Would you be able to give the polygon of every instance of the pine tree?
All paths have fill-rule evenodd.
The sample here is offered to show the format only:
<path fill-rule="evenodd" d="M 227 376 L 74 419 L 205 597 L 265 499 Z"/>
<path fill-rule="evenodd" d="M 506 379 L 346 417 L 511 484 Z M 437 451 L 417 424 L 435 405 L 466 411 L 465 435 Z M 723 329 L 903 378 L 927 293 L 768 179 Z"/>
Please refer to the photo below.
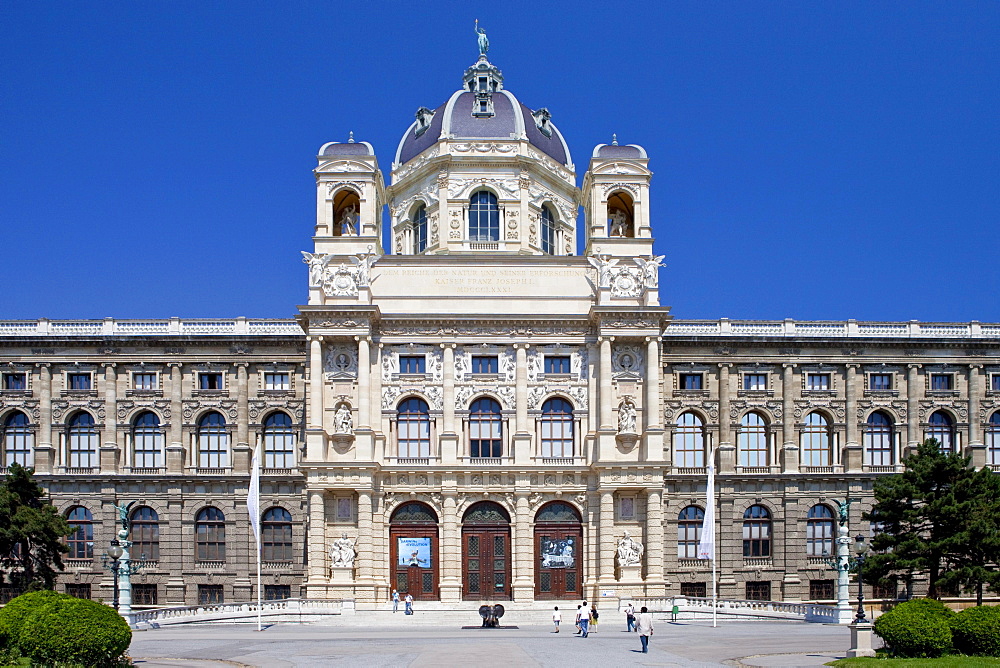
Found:
<path fill-rule="evenodd" d="M 1000 561 L 1000 476 L 986 467 L 958 481 L 955 489 L 958 502 L 955 507 L 956 513 L 952 519 L 954 526 L 959 528 L 948 541 L 946 558 L 948 567 L 939 580 L 939 586 L 948 589 L 975 589 L 978 605 L 982 605 L 984 584 L 995 590 L 1000 584 L 1000 573 L 997 566 Z"/>
<path fill-rule="evenodd" d="M 63 540 L 73 531 L 70 525 L 45 498 L 45 492 L 33 479 L 31 469 L 26 469 L 13 462 L 0 488 L 0 555 L 0 559 L 9 582 L 15 590 L 53 589 L 58 569 L 63 570 L 62 555 L 69 551 Z"/>

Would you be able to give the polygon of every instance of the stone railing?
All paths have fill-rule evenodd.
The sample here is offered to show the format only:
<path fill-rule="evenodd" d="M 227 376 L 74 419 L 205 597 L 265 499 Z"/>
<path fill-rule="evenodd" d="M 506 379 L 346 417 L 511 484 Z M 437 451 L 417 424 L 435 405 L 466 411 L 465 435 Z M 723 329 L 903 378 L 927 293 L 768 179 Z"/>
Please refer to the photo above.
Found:
<path fill-rule="evenodd" d="M 695 321 L 675 320 L 670 322 L 663 332 L 665 337 L 710 336 L 814 337 L 839 338 L 859 337 L 864 338 L 1000 338 L 1000 324 L 987 324 L 974 321 L 967 323 L 928 323 L 916 321 L 902 322 L 862 322 L 851 320 L 840 322 L 802 322 L 789 319 L 782 321 L 736 321 L 723 318 L 717 321 Z"/>
<path fill-rule="evenodd" d="M 0 321 L 0 336 L 83 336 L 111 337 L 118 336 L 172 336 L 263 335 L 302 336 L 303 332 L 298 323 L 289 319 L 250 319 L 241 317 L 230 319 L 190 319 L 172 318 L 168 319 L 120 320 L 109 318 L 101 320 L 55 320 L 43 319 L 28 321 Z"/>
<path fill-rule="evenodd" d="M 171 607 L 132 612 L 132 624 L 146 623 L 163 625 L 214 621 L 219 622 L 253 622 L 257 616 L 257 602 L 250 602 Z M 273 601 L 263 601 L 260 609 L 261 617 L 266 617 L 273 622 L 276 617 L 289 621 L 310 621 L 318 616 L 341 614 L 344 609 L 350 607 L 353 611 L 353 601 L 344 601 L 340 599 L 308 599 L 291 598 Z"/>
<path fill-rule="evenodd" d="M 680 617 L 688 619 L 709 617 L 713 612 L 730 617 L 773 619 L 797 619 L 809 622 L 830 623 L 837 624 L 837 610 L 835 606 L 823 605 L 811 603 L 720 599 L 714 602 L 711 598 L 701 597 L 662 597 L 658 598 L 642 598 L 622 599 L 622 605 L 630 601 L 638 611 L 643 605 L 652 613 L 670 613 L 676 604 Z"/>

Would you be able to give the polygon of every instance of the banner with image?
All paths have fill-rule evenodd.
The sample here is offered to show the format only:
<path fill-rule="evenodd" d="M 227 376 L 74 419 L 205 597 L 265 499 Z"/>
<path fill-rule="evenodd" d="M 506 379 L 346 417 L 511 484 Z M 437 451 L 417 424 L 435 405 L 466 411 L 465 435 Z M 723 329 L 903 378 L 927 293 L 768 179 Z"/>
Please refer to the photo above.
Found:
<path fill-rule="evenodd" d="M 432 568 L 431 542 L 431 537 L 398 537 L 398 565 L 403 566 Z"/>

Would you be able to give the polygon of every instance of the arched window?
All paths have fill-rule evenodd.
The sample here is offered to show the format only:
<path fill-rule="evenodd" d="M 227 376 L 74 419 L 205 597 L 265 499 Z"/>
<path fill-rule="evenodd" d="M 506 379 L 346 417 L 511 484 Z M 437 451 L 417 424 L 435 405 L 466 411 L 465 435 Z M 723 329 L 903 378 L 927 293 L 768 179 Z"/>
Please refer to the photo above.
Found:
<path fill-rule="evenodd" d="M 225 516 L 219 509 L 212 507 L 201 509 L 196 517 L 195 529 L 196 535 L 196 561 L 226 561 Z"/>
<path fill-rule="evenodd" d="M 490 398 L 484 397 L 476 400 L 471 404 L 469 418 L 469 431 L 470 455 L 474 458 L 498 458 L 502 456 L 502 429 L 501 408 L 498 402 Z"/>
<path fill-rule="evenodd" d="M 705 467 L 705 438 L 703 422 L 697 415 L 691 412 L 686 412 L 678 417 L 674 434 L 674 465 L 678 467 Z"/>
<path fill-rule="evenodd" d="M 613 237 L 635 237 L 634 220 L 634 201 L 630 195 L 622 191 L 616 191 L 609 196 L 607 208 L 608 218 L 608 236 Z"/>
<path fill-rule="evenodd" d="M 698 548 L 701 538 L 701 534 L 704 521 L 704 511 L 696 506 L 687 506 L 678 514 L 678 524 L 677 555 L 679 559 L 695 559 L 698 555 Z"/>
<path fill-rule="evenodd" d="M 829 423 L 823 415 L 814 411 L 807 416 L 802 429 L 801 438 L 801 450 L 802 464 L 806 466 L 830 466 L 832 462 L 832 450 L 831 445 L 832 441 Z"/>
<path fill-rule="evenodd" d="M 262 561 L 292 561 L 292 519 L 290 513 L 284 509 L 276 507 L 268 510 L 264 513 L 261 525 Z"/>
<path fill-rule="evenodd" d="M 97 466 L 98 432 L 93 418 L 89 413 L 81 412 L 73 416 L 69 423 L 68 436 L 68 442 L 69 468 L 87 468 Z"/>
<path fill-rule="evenodd" d="M 740 466 L 747 467 L 770 466 L 769 451 L 769 434 L 767 421 L 761 414 L 754 412 L 749 412 L 742 418 L 738 440 L 738 445 Z"/>
<path fill-rule="evenodd" d="M 135 559 L 145 554 L 147 559 L 155 561 L 160 559 L 159 546 L 159 524 L 158 515 L 155 510 L 149 507 L 143 506 L 134 510 L 131 516 L 131 538 L 134 543 L 130 553 Z"/>
<path fill-rule="evenodd" d="M 422 253 L 426 248 L 427 244 L 427 224 L 426 205 L 420 204 L 415 210 L 412 217 L 413 231 L 413 253 L 416 254 Z"/>
<path fill-rule="evenodd" d="M 573 407 L 568 401 L 562 398 L 555 397 L 548 400 L 542 405 L 542 413 L 539 419 L 541 451 L 541 457 L 574 457 L 574 428 Z"/>
<path fill-rule="evenodd" d="M 987 463 L 991 465 L 1000 465 L 1000 411 L 996 411 L 991 416 L 986 431 L 986 440 L 988 461 Z"/>
<path fill-rule="evenodd" d="M 541 210 L 541 219 L 540 242 L 543 253 L 550 254 L 555 254 L 556 250 L 555 239 L 555 234 L 556 220 L 549 206 L 543 206 Z"/>
<path fill-rule="evenodd" d="M 954 452 L 955 438 L 955 433 L 954 424 L 950 416 L 946 413 L 942 411 L 937 411 L 930 416 L 928 423 L 928 428 L 926 437 L 935 439 L 939 442 L 941 451 L 947 453 Z"/>
<path fill-rule="evenodd" d="M 264 423 L 263 430 L 264 460 L 263 465 L 265 469 L 287 469 L 295 466 L 294 449 L 296 440 L 292 420 L 286 413 L 276 412 L 267 417 Z"/>
<path fill-rule="evenodd" d="M 354 236 L 360 234 L 359 216 L 360 210 L 360 200 L 358 194 L 346 187 L 335 194 L 333 202 L 334 219 L 332 232 L 332 236 Z"/>
<path fill-rule="evenodd" d="M 13 463 L 17 463 L 25 467 L 33 467 L 33 452 L 34 440 L 28 417 L 23 412 L 15 411 L 5 419 L 3 427 L 4 451 L 4 466 L 9 466 Z"/>
<path fill-rule="evenodd" d="M 67 520 L 73 530 L 66 541 L 69 548 L 68 559 L 93 559 L 93 520 L 91 512 L 82 506 L 78 506 L 71 509 L 67 515 Z"/>
<path fill-rule="evenodd" d="M 477 191 L 471 196 L 469 210 L 469 241 L 499 241 L 499 212 L 498 201 L 495 195 L 488 191 Z"/>
<path fill-rule="evenodd" d="M 145 411 L 136 417 L 133 423 L 132 437 L 134 453 L 133 466 L 137 468 L 159 468 L 162 464 L 162 454 L 164 438 L 158 417 L 150 411 Z"/>
<path fill-rule="evenodd" d="M 893 420 L 882 411 L 876 411 L 871 414 L 866 422 L 863 434 L 864 458 L 864 464 L 872 466 L 889 466 L 894 464 Z"/>
<path fill-rule="evenodd" d="M 198 447 L 198 468 L 223 468 L 228 467 L 228 434 L 224 417 L 219 413 L 214 411 L 205 415 L 199 420 L 197 433 Z"/>
<path fill-rule="evenodd" d="M 807 516 L 806 539 L 806 548 L 807 556 L 828 556 L 833 554 L 834 528 L 834 513 L 827 505 L 818 504 L 809 509 Z"/>
<path fill-rule="evenodd" d="M 423 399 L 412 397 L 400 402 L 397 413 L 397 427 L 398 457 L 405 458 L 426 458 L 430 456 L 430 417 L 428 404 Z"/>
<path fill-rule="evenodd" d="M 761 505 L 752 505 L 745 511 L 742 531 L 743 541 L 743 557 L 769 557 L 771 553 L 771 517 L 769 511 Z"/>

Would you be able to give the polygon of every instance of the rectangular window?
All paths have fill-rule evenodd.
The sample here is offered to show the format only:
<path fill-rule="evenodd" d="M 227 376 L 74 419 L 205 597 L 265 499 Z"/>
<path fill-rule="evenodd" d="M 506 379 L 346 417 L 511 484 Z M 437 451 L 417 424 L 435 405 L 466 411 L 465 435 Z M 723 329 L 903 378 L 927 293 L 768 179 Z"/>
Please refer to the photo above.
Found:
<path fill-rule="evenodd" d="M 91 585 L 88 583 L 66 583 L 66 594 L 78 598 L 87 599 L 91 599 Z"/>
<path fill-rule="evenodd" d="M 772 599 L 770 594 L 771 586 L 771 582 L 753 581 L 745 582 L 746 600 L 755 601 L 768 601 Z"/>
<path fill-rule="evenodd" d="M 91 373 L 71 373 L 67 375 L 67 388 L 71 390 L 92 390 Z"/>
<path fill-rule="evenodd" d="M 7 373 L 3 375 L 3 390 L 27 390 L 27 380 L 26 373 Z"/>
<path fill-rule="evenodd" d="M 809 596 L 811 600 L 836 600 L 835 589 L 835 580 L 825 579 L 823 580 L 810 580 L 810 592 Z"/>
<path fill-rule="evenodd" d="M 290 374 L 286 372 L 266 372 L 264 375 L 264 390 L 290 390 Z"/>
<path fill-rule="evenodd" d="M 224 602 L 224 598 L 223 585 L 198 585 L 198 601 L 200 605 L 219 604 Z"/>
<path fill-rule="evenodd" d="M 399 355 L 399 364 L 400 374 L 426 374 L 426 357 L 423 355 Z"/>
<path fill-rule="evenodd" d="M 212 373 L 199 373 L 199 389 L 204 390 L 223 390 L 223 373 L 210 372 Z"/>
<path fill-rule="evenodd" d="M 990 386 L 991 391 L 1000 392 L 1000 373 L 994 373 L 996 374 L 991 374 L 990 379 L 991 379 Z"/>
<path fill-rule="evenodd" d="M 156 373 L 133 373 L 133 388 L 136 390 L 158 390 L 158 379 Z"/>
<path fill-rule="evenodd" d="M 291 592 L 290 585 L 264 585 L 264 600 L 272 601 L 275 600 L 283 600 L 291 598 Z"/>
<path fill-rule="evenodd" d="M 570 356 L 545 355 L 544 360 L 544 373 L 549 374 L 567 374 L 571 373 L 571 360 Z"/>
<path fill-rule="evenodd" d="M 471 359 L 471 372 L 474 374 L 498 374 L 498 356 L 478 356 L 474 355 Z"/>
<path fill-rule="evenodd" d="M 353 499 L 348 497 L 338 497 L 336 500 L 336 522 L 353 522 Z"/>
<path fill-rule="evenodd" d="M 869 390 L 878 391 L 886 391 L 892 389 L 892 374 L 884 373 L 879 373 L 877 374 L 870 374 L 869 379 Z"/>
<path fill-rule="evenodd" d="M 827 391 L 831 389 L 831 378 L 830 374 L 820 373 L 816 373 L 812 374 L 808 374 L 807 377 L 806 389 L 813 391 Z"/>
<path fill-rule="evenodd" d="M 743 389 L 749 391 L 767 391 L 767 374 L 745 374 L 743 378 Z"/>
<path fill-rule="evenodd" d="M 680 595 L 686 597 L 705 598 L 707 595 L 707 584 L 704 582 L 682 582 L 680 585 Z"/>
<path fill-rule="evenodd" d="M 148 605 L 150 606 L 158 604 L 157 588 L 157 584 L 134 584 L 131 585 L 132 591 L 132 601 L 133 605 Z"/>
<path fill-rule="evenodd" d="M 619 520 L 634 520 L 636 516 L 635 505 L 635 496 L 622 496 L 619 500 Z"/>
<path fill-rule="evenodd" d="M 699 373 L 682 373 L 679 377 L 679 389 L 686 390 L 699 390 L 703 389 L 703 375 Z"/>
<path fill-rule="evenodd" d="M 953 374 L 948 374 L 939 373 L 930 375 L 930 389 L 933 391 L 948 391 L 953 390 Z"/>

